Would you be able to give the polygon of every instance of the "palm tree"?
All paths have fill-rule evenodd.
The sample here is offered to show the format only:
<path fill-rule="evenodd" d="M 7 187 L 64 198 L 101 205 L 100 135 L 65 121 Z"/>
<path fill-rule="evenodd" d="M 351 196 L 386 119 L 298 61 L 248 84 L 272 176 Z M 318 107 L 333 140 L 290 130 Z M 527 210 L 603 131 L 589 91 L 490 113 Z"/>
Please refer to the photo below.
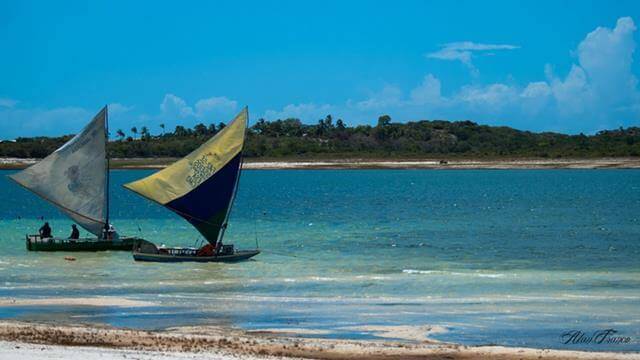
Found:
<path fill-rule="evenodd" d="M 165 131 L 165 125 L 166 124 L 162 123 L 159 125 L 162 130 L 162 134 L 164 137 Z"/>
<path fill-rule="evenodd" d="M 138 132 L 137 127 L 135 127 L 135 126 L 131 128 L 131 132 L 134 134 L 134 138 L 135 138 Z"/>
<path fill-rule="evenodd" d="M 389 125 L 391 121 L 391 117 L 390 116 L 385 114 L 385 115 L 380 116 L 378 119 L 378 123 L 377 127 L 383 127 Z"/>
<path fill-rule="evenodd" d="M 125 134 L 123 130 L 122 129 L 118 129 L 116 133 L 116 134 L 120 139 L 121 142 L 125 137 Z"/>
<path fill-rule="evenodd" d="M 148 128 L 145 126 L 144 125 L 141 129 L 141 136 L 143 140 L 150 138 L 150 136 Z"/>
<path fill-rule="evenodd" d="M 194 132 L 197 134 L 195 135 L 203 136 L 207 135 L 207 128 L 204 124 L 200 123 L 194 126 Z"/>

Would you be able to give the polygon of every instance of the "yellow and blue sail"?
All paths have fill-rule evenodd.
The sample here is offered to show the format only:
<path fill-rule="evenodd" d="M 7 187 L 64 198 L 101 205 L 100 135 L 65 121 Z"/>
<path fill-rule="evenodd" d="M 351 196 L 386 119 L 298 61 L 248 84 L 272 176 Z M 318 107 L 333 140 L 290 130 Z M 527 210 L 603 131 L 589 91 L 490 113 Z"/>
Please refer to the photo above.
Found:
<path fill-rule="evenodd" d="M 233 200 L 241 168 L 242 154 L 249 111 L 245 108 L 224 128 L 212 138 L 184 158 L 165 168 L 147 177 L 124 185 L 124 187 L 160 204 L 173 211 L 184 218 L 196 228 L 214 246 L 222 235 Z"/>

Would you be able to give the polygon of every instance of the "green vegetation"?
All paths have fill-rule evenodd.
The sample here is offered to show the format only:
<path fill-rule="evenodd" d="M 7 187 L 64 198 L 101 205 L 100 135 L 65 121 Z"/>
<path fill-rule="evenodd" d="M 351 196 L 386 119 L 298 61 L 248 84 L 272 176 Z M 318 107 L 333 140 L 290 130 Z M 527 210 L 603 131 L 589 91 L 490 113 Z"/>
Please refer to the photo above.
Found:
<path fill-rule="evenodd" d="M 548 132 L 536 133 L 509 128 L 480 125 L 470 121 L 420 121 L 404 123 L 393 123 L 388 115 L 379 117 L 377 126 L 361 125 L 349 128 L 340 118 L 335 123 L 330 115 L 313 125 L 306 125 L 296 118 L 269 122 L 261 119 L 249 129 L 245 149 L 245 157 L 252 158 L 425 158 L 431 157 L 472 158 L 510 158 L 527 157 L 558 158 L 565 157 L 574 158 L 640 156 L 640 127 L 634 127 L 623 129 L 602 131 L 594 135 L 568 135 Z M 120 158 L 181 157 L 189 153 L 224 127 L 224 123 L 210 125 L 198 124 L 191 129 L 178 125 L 173 132 L 165 132 L 165 126 L 161 123 L 162 134 L 153 136 L 147 127 L 131 128 L 131 136 L 127 136 L 122 129 L 117 129 L 109 146 L 110 156 Z M 0 157 L 42 158 L 69 140 L 71 136 L 53 137 L 18 138 L 15 142 L 0 142 Z"/>

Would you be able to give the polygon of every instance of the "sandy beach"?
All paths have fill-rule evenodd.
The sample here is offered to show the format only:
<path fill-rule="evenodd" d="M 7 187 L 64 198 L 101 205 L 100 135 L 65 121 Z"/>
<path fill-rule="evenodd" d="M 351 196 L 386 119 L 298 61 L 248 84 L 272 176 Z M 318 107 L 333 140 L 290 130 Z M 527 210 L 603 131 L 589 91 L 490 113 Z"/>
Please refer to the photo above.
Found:
<path fill-rule="evenodd" d="M 108 360 L 127 359 L 150 360 L 179 360 L 183 359 L 198 360 L 202 359 L 213 360 L 229 360 L 244 359 L 251 360 L 274 359 L 284 359 L 284 357 L 243 355 L 227 352 L 214 350 L 205 352 L 170 352 L 143 350 L 119 349 L 114 349 L 101 347 L 81 346 L 70 346 L 35 344 L 6 341 L 0 341 L 0 360 L 13 360 L 17 359 L 28 360 L 44 359 L 49 360 L 75 359 L 90 360 Z"/>
<path fill-rule="evenodd" d="M 244 168 L 249 169 L 591 169 L 614 168 L 640 168 L 640 158 L 604 158 L 600 159 L 533 159 L 495 160 L 449 160 L 443 161 L 430 159 L 420 160 L 384 160 L 352 159 L 323 161 L 249 161 L 244 163 Z"/>
<path fill-rule="evenodd" d="M 0 307 L 21 306 L 99 306 L 122 307 L 142 307 L 154 305 L 154 303 L 117 297 L 95 297 L 91 298 L 54 298 L 32 299 L 0 298 Z"/>
<path fill-rule="evenodd" d="M 251 332 L 221 327 L 192 327 L 172 328 L 161 331 L 146 331 L 82 325 L 54 325 L 7 321 L 2 321 L 0 327 L 0 359 L 97 359 L 117 359 L 128 358 L 151 359 L 199 359 L 203 358 L 228 359 L 306 358 L 311 359 L 527 359 L 640 359 L 640 353 L 589 352 L 484 346 L 477 347 L 435 342 L 427 339 L 419 342 L 332 340 L 324 339 L 302 338 L 270 331 Z M 406 332 L 407 328 L 399 331 Z"/>
<path fill-rule="evenodd" d="M 258 170 L 291 169 L 601 169 L 612 168 L 629 169 L 640 168 L 640 158 L 555 159 L 539 159 L 450 159 L 446 160 L 438 159 L 342 159 L 320 160 L 297 160 L 293 159 L 279 160 L 262 160 L 246 159 L 243 164 L 243 169 Z M 142 158 L 120 159 L 111 159 L 110 166 L 114 169 L 160 169 L 177 160 L 173 158 Z M 0 158 L 0 169 L 23 169 L 35 163 L 39 159 Z"/>

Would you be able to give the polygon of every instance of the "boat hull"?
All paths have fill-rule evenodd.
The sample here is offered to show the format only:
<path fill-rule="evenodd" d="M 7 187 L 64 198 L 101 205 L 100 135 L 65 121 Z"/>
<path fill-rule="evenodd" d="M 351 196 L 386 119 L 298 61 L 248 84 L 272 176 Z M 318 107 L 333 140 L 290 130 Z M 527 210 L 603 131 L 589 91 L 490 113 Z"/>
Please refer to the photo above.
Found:
<path fill-rule="evenodd" d="M 239 250 L 231 254 L 227 255 L 209 256 L 172 255 L 168 254 L 159 254 L 137 252 L 133 251 L 133 256 L 136 261 L 157 262 L 236 262 L 249 259 L 259 254 L 260 250 Z"/>
<path fill-rule="evenodd" d="M 103 240 L 87 238 L 77 239 L 73 240 L 69 239 L 55 238 L 42 239 L 37 235 L 26 235 L 26 246 L 28 251 L 58 251 L 81 252 L 110 251 L 131 251 L 135 243 L 142 239 L 133 237 L 123 237 L 118 240 Z"/>

